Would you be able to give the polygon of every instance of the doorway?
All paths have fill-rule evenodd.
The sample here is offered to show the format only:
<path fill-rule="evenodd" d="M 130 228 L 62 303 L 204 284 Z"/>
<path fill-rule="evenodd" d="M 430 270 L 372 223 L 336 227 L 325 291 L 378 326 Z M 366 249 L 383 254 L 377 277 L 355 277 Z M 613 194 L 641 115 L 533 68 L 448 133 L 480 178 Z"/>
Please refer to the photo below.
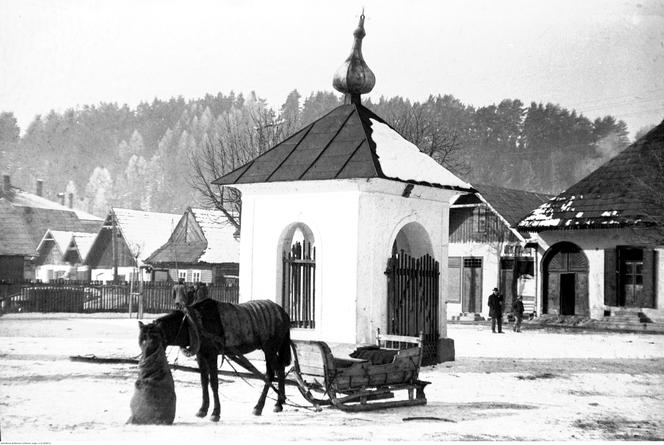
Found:
<path fill-rule="evenodd" d="M 560 295 L 561 315 L 575 315 L 575 273 L 562 273 L 560 276 Z"/>
<path fill-rule="evenodd" d="M 582 249 L 573 243 L 565 242 L 560 242 L 551 247 L 543 256 L 543 299 L 542 303 L 543 313 L 562 315 L 589 315 L 589 290 L 588 286 L 589 272 L 589 266 L 588 259 Z"/>

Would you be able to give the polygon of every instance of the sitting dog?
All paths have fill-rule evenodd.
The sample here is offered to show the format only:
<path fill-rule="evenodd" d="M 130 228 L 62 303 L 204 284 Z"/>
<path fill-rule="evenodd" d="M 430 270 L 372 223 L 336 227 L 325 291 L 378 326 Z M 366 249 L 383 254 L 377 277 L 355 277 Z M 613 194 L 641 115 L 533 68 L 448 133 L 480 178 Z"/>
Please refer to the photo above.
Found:
<path fill-rule="evenodd" d="M 146 325 L 139 321 L 139 344 L 142 354 L 139 364 L 139 376 L 135 383 L 135 391 L 130 403 L 131 415 L 127 422 L 133 424 L 172 424 L 175 418 L 176 404 L 176 397 L 173 378 L 166 357 L 163 336 L 158 327 L 151 324 Z"/>

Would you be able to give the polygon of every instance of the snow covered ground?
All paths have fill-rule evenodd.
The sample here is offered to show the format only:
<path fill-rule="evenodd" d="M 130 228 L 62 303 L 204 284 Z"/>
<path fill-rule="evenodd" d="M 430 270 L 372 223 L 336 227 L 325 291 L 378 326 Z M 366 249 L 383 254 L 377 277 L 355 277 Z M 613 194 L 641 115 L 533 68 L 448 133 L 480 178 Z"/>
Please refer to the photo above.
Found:
<path fill-rule="evenodd" d="M 193 416 L 200 404 L 200 389 L 197 373 L 173 370 L 177 396 L 177 415 L 173 426 L 126 426 L 137 368 L 131 364 L 100 364 L 70 361 L 69 356 L 93 354 L 99 357 L 137 357 L 137 320 L 79 317 L 63 314 L 16 314 L 0 317 L 0 440 L 7 442 L 114 441 L 225 442 L 315 440 L 319 441 L 464 440 L 559 440 L 664 439 L 664 335 L 587 332 L 568 332 L 557 330 L 527 330 L 522 333 L 491 334 L 484 325 L 449 325 L 449 336 L 455 340 L 457 361 L 423 368 L 420 378 L 431 382 L 426 391 L 428 402 L 426 406 L 353 414 L 327 408 L 315 413 L 293 386 L 286 387 L 290 405 L 278 414 L 271 412 L 273 402 L 269 400 L 261 417 L 250 414 L 261 390 L 258 381 L 223 376 L 220 384 L 221 422 L 215 423 Z M 169 361 L 196 366 L 174 348 L 168 348 Z"/>

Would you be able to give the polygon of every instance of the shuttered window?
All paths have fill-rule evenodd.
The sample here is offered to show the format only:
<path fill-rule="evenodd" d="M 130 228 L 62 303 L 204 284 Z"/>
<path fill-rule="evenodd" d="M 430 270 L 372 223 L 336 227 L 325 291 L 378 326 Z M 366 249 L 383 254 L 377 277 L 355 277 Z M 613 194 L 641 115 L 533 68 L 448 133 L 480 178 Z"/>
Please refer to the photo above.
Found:
<path fill-rule="evenodd" d="M 447 302 L 452 303 L 461 303 L 461 276 L 462 278 L 461 269 L 461 257 L 448 257 L 448 289 Z"/>

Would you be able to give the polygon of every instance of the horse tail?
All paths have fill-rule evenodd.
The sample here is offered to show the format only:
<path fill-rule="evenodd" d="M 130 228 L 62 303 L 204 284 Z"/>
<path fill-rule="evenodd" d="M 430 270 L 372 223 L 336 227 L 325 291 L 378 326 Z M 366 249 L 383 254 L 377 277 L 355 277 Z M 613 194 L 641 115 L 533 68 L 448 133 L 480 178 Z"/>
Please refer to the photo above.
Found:
<path fill-rule="evenodd" d="M 281 366 L 285 367 L 290 365 L 292 357 L 291 354 L 291 346 L 290 329 L 290 325 L 289 327 L 279 349 L 278 354 L 279 361 Z"/>

